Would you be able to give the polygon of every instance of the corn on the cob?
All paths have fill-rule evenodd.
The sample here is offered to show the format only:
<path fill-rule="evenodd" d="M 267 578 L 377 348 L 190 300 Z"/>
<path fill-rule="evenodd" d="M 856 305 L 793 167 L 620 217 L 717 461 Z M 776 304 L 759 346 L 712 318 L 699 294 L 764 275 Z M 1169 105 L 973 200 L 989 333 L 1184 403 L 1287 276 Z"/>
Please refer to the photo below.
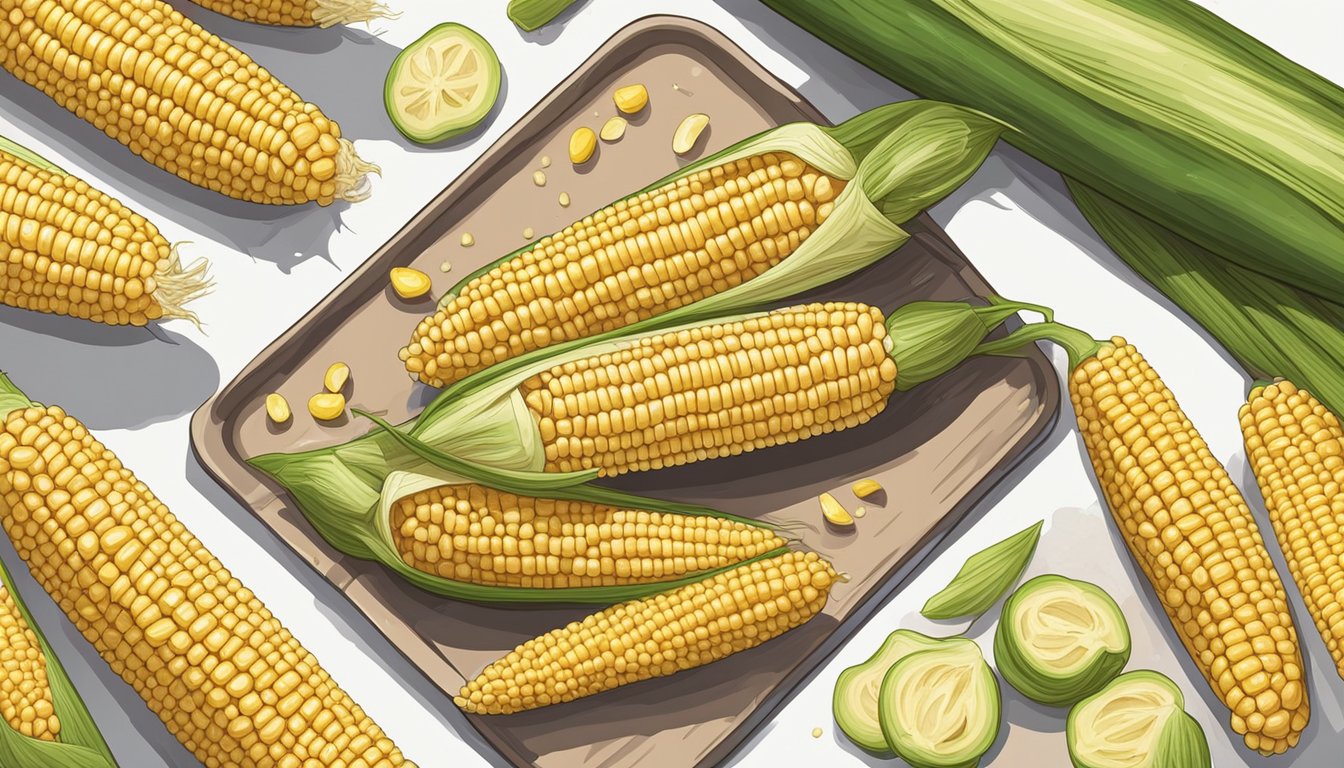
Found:
<path fill-rule="evenodd" d="M 366 174 L 375 168 L 359 159 L 351 142 L 341 137 L 339 127 L 238 49 L 206 31 L 161 0 L 0 0 L 0 65 L 152 163 L 196 185 L 248 201 L 273 204 L 330 203 L 336 200 L 358 200 L 367 196 Z"/>
<path fill-rule="evenodd" d="M 216 12 L 244 21 L 274 25 L 304 27 L 318 26 L 325 28 L 337 25 L 371 21 L 382 18 L 389 18 L 393 15 L 385 5 L 375 0 L 192 0 L 197 4 Z"/>
<path fill-rule="evenodd" d="M 607 475 L 667 467 L 795 441 L 863 424 L 882 410 L 896 385 L 897 365 L 888 353 L 886 325 L 879 309 L 858 303 L 826 303 L 785 309 L 739 321 L 695 327 L 649 336 L 620 351 L 556 365 L 527 379 L 518 388 L 538 425 L 549 471 L 570 471 L 597 468 Z"/>
<path fill-rule="evenodd" d="M 412 765 L 248 589 L 238 582 L 138 479 L 78 421 L 57 407 L 30 406 L 11 410 L 0 433 L 0 494 L 4 528 L 35 577 L 111 667 L 141 695 L 179 740 L 207 766 L 401 766 Z"/>
<path fill-rule="evenodd" d="M 26 736 L 47 741 L 55 741 L 60 731 L 60 720 L 55 710 L 50 686 L 48 682 L 45 656 L 36 636 L 12 599 L 6 586 L 0 584 L 0 717 L 18 732 Z"/>
<path fill-rule="evenodd" d="M 786 542 L 770 529 L 723 518 L 625 509 L 595 503 L 519 496 L 478 484 L 440 486 L 402 498 L 394 508 L 391 524 L 398 550 L 407 564 L 428 573 L 465 582 L 535 588 L 559 588 L 648 583 L 670 580 L 743 562 L 784 546 Z"/>
<path fill-rule="evenodd" d="M 675 590 L 614 606 L 524 643 L 465 685 L 454 701 L 462 710 L 477 714 L 508 714 L 572 700 L 650 678 L 665 676 L 707 664 L 763 643 L 806 622 L 822 610 L 837 576 L 828 563 L 814 553 L 792 552 L 744 565 Z"/>
<path fill-rule="evenodd" d="M 766 153 L 708 168 L 609 206 L 539 241 L 536 245 L 470 280 L 446 305 L 419 323 L 409 344 L 398 353 L 410 373 L 431 386 L 441 387 L 500 361 L 554 344 L 610 331 L 721 292 L 756 277 L 788 257 L 829 215 L 845 184 L 786 154 Z"/>
<path fill-rule="evenodd" d="M 209 290 L 204 259 L 184 268 L 175 247 L 170 245 L 151 223 L 116 200 L 74 176 L 35 164 L 0 147 L 0 303 L 25 309 L 71 316 L 114 325 L 143 325 L 155 319 L 185 318 L 195 322 L 197 317 L 183 305 Z"/>
<path fill-rule="evenodd" d="M 1283 584 L 1271 561 L 1254 520 L 1238 489 L 1185 415 L 1176 399 L 1136 349 L 1118 337 L 1080 356 L 1076 344 L 1070 357 L 1080 358 L 1070 378 L 1070 391 L 1083 441 L 1108 504 L 1132 554 L 1152 584 L 1183 644 L 1214 690 L 1231 710 L 1231 725 L 1249 747 L 1265 754 L 1278 754 L 1297 744 L 1310 716 L 1303 663 Z"/>
<path fill-rule="evenodd" d="M 1341 676 L 1344 676 L 1344 589 L 1344 542 L 1340 529 L 1344 522 L 1344 430 L 1336 416 L 1309 392 L 1286 380 L 1255 388 L 1239 413 L 1248 458 L 1256 476 L 1274 529 L 1294 579 Z"/>

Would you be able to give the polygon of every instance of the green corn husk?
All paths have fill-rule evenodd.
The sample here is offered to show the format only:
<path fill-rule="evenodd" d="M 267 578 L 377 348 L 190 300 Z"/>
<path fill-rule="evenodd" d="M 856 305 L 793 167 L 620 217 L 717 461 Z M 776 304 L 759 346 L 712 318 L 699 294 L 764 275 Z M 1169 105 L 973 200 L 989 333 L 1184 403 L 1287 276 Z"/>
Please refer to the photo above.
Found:
<path fill-rule="evenodd" d="M 507 15 L 514 24 L 524 31 L 534 31 L 546 25 L 572 5 L 576 0 L 510 0 L 507 9 Z"/>
<path fill-rule="evenodd" d="M 996 121 L 964 108 L 933 101 L 916 100 L 875 107 L 832 128 L 801 122 L 770 129 L 683 168 L 631 194 L 630 198 L 689 174 L 733 160 L 774 151 L 788 152 L 824 173 L 850 182 L 835 200 L 833 212 L 793 253 L 763 274 L 720 293 L 609 332 L 563 342 L 496 363 L 492 368 L 515 369 L 583 344 L 707 318 L 748 311 L 812 289 L 862 269 L 902 246 L 911 236 L 899 226 L 956 189 L 979 168 L 1004 128 Z M 467 275 L 440 299 L 440 307 L 452 300 L 473 280 L 536 246 L 533 242 Z"/>
<path fill-rule="evenodd" d="M 1013 125 L 1004 138 L 1064 174 L 1222 257 L 1321 296 L 1344 296 L 1344 130 L 1344 91 L 1187 0 L 854 0 L 822 4 L 811 0 L 764 0 L 767 5 L 871 68 L 921 95 L 967 105 Z"/>
<path fill-rule="evenodd" d="M 971 556 L 948 585 L 927 600 L 920 613 L 928 619 L 944 620 L 982 614 L 1010 589 L 1021 576 L 1033 555 L 1040 537 L 1043 521 L 1039 522 Z"/>
<path fill-rule="evenodd" d="M 1212 253 L 1113 202 L 1080 182 L 1068 180 L 1069 188 L 1080 210 L 1109 246 L 1123 260 L 1212 334 L 1255 378 L 1286 377 L 1307 388 L 1336 412 L 1344 412 L 1344 305 L 1333 303 L 1218 258 Z"/>
<path fill-rule="evenodd" d="M 0 136 L 0 152 L 5 152 L 43 170 L 64 174 L 65 171 L 41 155 L 3 136 Z"/>

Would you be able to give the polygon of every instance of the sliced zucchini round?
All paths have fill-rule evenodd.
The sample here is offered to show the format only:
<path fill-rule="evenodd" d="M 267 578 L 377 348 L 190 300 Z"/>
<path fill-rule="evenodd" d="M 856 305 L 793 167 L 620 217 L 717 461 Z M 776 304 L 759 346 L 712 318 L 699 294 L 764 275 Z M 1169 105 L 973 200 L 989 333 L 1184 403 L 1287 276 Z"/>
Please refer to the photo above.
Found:
<path fill-rule="evenodd" d="M 833 696 L 833 714 L 840 729 L 855 744 L 874 754 L 889 755 L 890 751 L 879 722 L 878 702 L 881 685 L 886 672 L 898 661 L 912 653 L 933 648 L 943 641 L 910 630 L 900 629 L 891 633 L 873 655 L 866 661 L 843 670 L 837 679 Z"/>
<path fill-rule="evenodd" d="M 879 720 L 882 732 L 890 750 L 915 768 L 974 768 L 994 743 L 1000 728 L 1000 693 L 996 678 L 974 641 L 951 637 L 931 649 L 912 653 L 896 663 L 885 675 L 879 693 Z"/>
<path fill-rule="evenodd" d="M 384 98 L 387 113 L 398 130 L 410 140 L 420 143 L 433 143 L 467 131 L 483 121 L 497 100 L 501 82 L 501 67 L 496 53 L 486 40 L 468 27 L 451 22 L 437 25 L 402 51 L 393 62 L 385 81 Z"/>
<path fill-rule="evenodd" d="M 1182 692 L 1170 679 L 1155 671 L 1141 670 L 1121 675 L 1099 692 L 1079 702 L 1068 714 L 1066 734 L 1070 757 L 1075 768 L 1211 768 L 1211 758 L 1205 734 L 1199 724 L 1185 711 Z"/>
<path fill-rule="evenodd" d="M 1101 689 L 1122 671 L 1130 656 L 1131 642 L 1127 622 L 1115 601 L 1096 585 L 1051 574 L 1036 577 L 1025 583 L 1005 601 L 994 639 L 994 658 L 999 671 L 1008 683 L 1032 700 L 1051 706 L 1069 706 Z"/>

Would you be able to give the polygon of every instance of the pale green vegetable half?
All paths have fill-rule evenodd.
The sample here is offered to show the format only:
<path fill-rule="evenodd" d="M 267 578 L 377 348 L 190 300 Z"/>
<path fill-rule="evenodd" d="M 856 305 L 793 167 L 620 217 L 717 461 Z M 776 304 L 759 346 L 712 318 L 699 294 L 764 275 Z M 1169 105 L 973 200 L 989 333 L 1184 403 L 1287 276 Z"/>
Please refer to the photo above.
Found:
<path fill-rule="evenodd" d="M 994 655 L 996 665 L 1006 681 L 1032 700 L 1051 706 L 1068 706 L 1100 689 L 1120 673 L 1129 658 L 1131 645 L 1127 622 L 1114 600 L 1096 585 L 1051 574 L 1031 579 L 1016 590 L 1005 602 L 995 634 Z"/>
<path fill-rule="evenodd" d="M 833 695 L 833 714 L 839 727 L 851 741 L 867 751 L 877 754 L 891 754 L 879 722 L 879 692 L 886 673 L 896 662 L 915 652 L 932 649 L 943 641 L 906 629 L 900 629 L 891 633 L 873 655 L 863 663 L 845 669 L 838 676 Z"/>
<path fill-rule="evenodd" d="M 1074 768 L 1211 768 L 1211 759 L 1206 738 L 1201 727 L 1184 709 L 1184 699 L 1180 690 L 1170 679 L 1155 671 L 1141 670 L 1124 674 L 1094 695 L 1078 703 L 1069 713 L 1066 730 L 1069 752 Z"/>
<path fill-rule="evenodd" d="M 935 648 L 910 654 L 896 663 L 885 675 L 879 693 L 879 722 L 888 746 L 895 754 L 915 768 L 974 768 L 994 743 L 1000 728 L 1000 693 L 996 679 L 975 642 L 961 638 L 951 638 L 941 642 Z"/>
<path fill-rule="evenodd" d="M 576 0 L 510 0 L 507 9 L 507 15 L 519 28 L 525 31 L 533 31 L 547 24 L 573 4 Z"/>
<path fill-rule="evenodd" d="M 384 105 L 392 122 L 404 136 L 419 143 L 433 143 L 462 133 L 474 127 L 486 118 L 498 98 L 502 77 L 499 59 L 490 44 L 475 31 L 460 24 L 450 22 L 437 25 L 404 49 L 393 61 L 384 84 Z"/>
<path fill-rule="evenodd" d="M 1038 543 L 1043 520 L 971 556 L 950 583 L 927 601 L 921 612 L 927 619 L 942 620 L 981 614 L 996 602 L 1019 578 L 1029 562 Z"/>

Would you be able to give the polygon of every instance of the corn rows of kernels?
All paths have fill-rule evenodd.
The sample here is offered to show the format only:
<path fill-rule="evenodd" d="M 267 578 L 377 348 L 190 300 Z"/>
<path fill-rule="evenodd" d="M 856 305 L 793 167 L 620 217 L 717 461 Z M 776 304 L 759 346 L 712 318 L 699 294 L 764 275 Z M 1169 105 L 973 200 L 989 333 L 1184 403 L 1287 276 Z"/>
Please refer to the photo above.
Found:
<path fill-rule="evenodd" d="M 422 571 L 455 580 L 481 584 L 539 588 L 558 588 L 636 584 L 662 581 L 732 565 L 784 546 L 785 542 L 769 529 L 710 516 L 684 515 L 624 509 L 586 502 L 523 497 L 472 484 L 434 488 L 401 499 L 394 508 L 391 524 L 398 550 L 407 564 Z"/>
<path fill-rule="evenodd" d="M 146 219 L 74 176 L 48 172 L 0 150 L 0 303 L 32 310 L 61 314 L 112 324 L 144 324 L 163 315 L 162 309 L 154 298 L 156 269 L 170 255 L 170 245 Z"/>
<path fill-rule="evenodd" d="M 205 31 L 161 0 L 108 0 L 104 3 L 67 0 L 0 0 L 0 66 L 51 96 L 57 102 L 157 166 L 192 183 L 236 198 L 262 203 L 331 203 L 336 194 L 337 156 L 341 148 L 339 127 L 239 50 Z"/>
<path fill-rule="evenodd" d="M 1335 415 L 1309 393 L 1284 380 L 1253 392 L 1239 414 L 1248 457 L 1258 480 L 1277 537 L 1295 581 L 1340 673 L 1344 675 L 1344 566 L 1344 444 L 1344 431 Z"/>
<path fill-rule="evenodd" d="M 880 310 L 853 302 L 818 304 L 783 309 L 746 320 L 697 327 L 644 338 L 626 349 L 558 365 L 523 382 L 518 388 L 538 424 L 550 472 L 599 468 L 604 475 L 666 467 L 787 443 L 862 424 L 881 411 L 896 383 L 897 367 L 886 351 L 887 333 Z"/>
<path fill-rule="evenodd" d="M 0 490 L 6 531 L 33 574 L 115 672 L 131 685 L 187 748 L 209 768 L 265 766 L 379 768 L 409 765 L 395 746 L 258 600 L 81 424 L 57 407 L 34 407 L 10 413 L 0 434 Z"/>
<path fill-rule="evenodd" d="M 18 732 L 26 736 L 47 741 L 55 741 L 60 731 L 60 722 L 55 710 L 46 671 L 46 662 L 39 641 L 26 622 L 5 586 L 0 585 L 0 717 Z"/>
<path fill-rule="evenodd" d="M 194 2 L 215 12 L 246 21 L 276 25 L 306 27 L 315 26 L 314 11 L 320 0 L 193 0 Z"/>
<path fill-rule="evenodd" d="M 412 375 L 433 386 L 442 386 L 507 358 L 567 340 L 587 337 L 619 328 L 734 287 L 761 274 L 794 252 L 828 216 L 844 182 L 831 179 L 791 155 L 770 153 L 731 162 L 690 175 L 608 207 L 540 241 L 533 248 L 502 263 L 471 282 L 443 308 L 421 321 L 400 356 Z"/>
<path fill-rule="evenodd" d="M 684 587 L 614 606 L 524 643 L 465 685 L 454 700 L 461 709 L 478 714 L 506 714 L 568 701 L 640 681 L 698 667 L 761 644 L 807 622 L 823 608 L 836 575 L 829 564 L 814 553 L 792 552 L 744 565 Z"/>
<path fill-rule="evenodd" d="M 1079 428 L 1107 502 L 1133 556 L 1148 577 L 1183 643 L 1214 689 L 1232 711 L 1231 726 L 1251 748 L 1266 754 L 1283 752 L 1297 743 L 1310 715 L 1303 664 L 1284 589 L 1244 499 L 1161 380 L 1134 347 L 1118 337 L 1076 368 L 1069 384 Z"/>

